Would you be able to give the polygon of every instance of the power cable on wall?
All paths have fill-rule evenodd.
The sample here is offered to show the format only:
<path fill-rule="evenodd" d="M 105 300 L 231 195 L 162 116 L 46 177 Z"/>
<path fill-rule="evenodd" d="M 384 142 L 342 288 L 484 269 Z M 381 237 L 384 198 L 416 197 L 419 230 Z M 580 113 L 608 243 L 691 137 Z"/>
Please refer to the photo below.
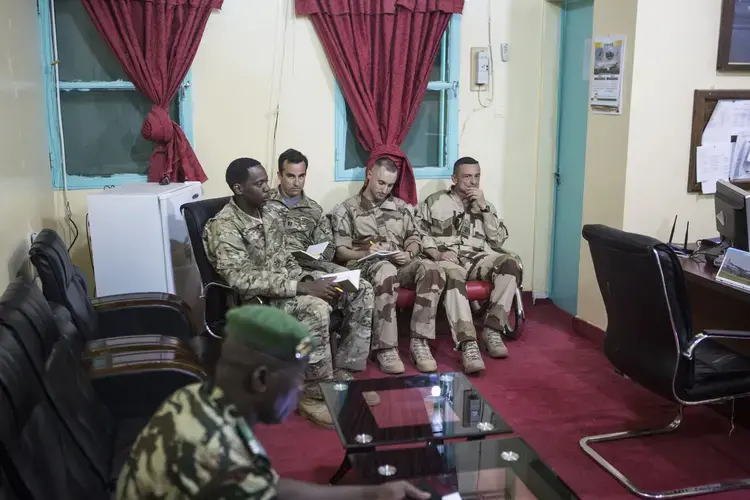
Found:
<path fill-rule="evenodd" d="M 489 58 L 489 73 L 490 75 L 488 88 L 487 92 L 488 96 L 486 101 L 482 100 L 482 89 L 481 86 L 477 93 L 477 97 L 479 104 L 482 108 L 489 108 L 492 104 L 494 100 L 494 93 L 495 77 L 494 70 L 495 68 L 492 41 L 492 11 L 491 0 L 487 0 L 487 16 Z"/>
<path fill-rule="evenodd" d="M 271 92 L 269 106 L 273 115 L 273 124 L 270 130 L 271 134 L 269 152 L 269 156 L 267 166 L 269 177 L 269 182 L 272 186 L 275 170 L 274 165 L 276 161 L 277 136 L 280 118 L 280 103 L 284 80 L 284 73 L 286 58 L 286 52 L 289 24 L 294 21 L 294 13 L 293 4 L 294 0 L 288 0 L 279 4 L 285 6 L 283 14 L 284 19 L 282 36 L 281 53 L 280 59 L 275 56 L 272 71 L 275 78 L 276 74 L 276 64 L 280 61 L 280 67 L 278 73 L 278 78 L 274 83 Z M 276 55 L 276 44 L 274 44 L 274 55 Z"/>

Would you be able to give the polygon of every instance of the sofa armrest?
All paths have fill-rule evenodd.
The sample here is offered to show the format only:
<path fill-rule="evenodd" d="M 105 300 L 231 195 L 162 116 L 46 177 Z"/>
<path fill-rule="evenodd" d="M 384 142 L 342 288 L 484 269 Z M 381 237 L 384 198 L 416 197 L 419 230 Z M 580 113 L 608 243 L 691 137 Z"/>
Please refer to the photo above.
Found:
<path fill-rule="evenodd" d="M 158 293 L 138 293 L 109 296 L 91 300 L 97 313 L 99 322 L 99 331 L 103 333 L 103 337 L 108 338 L 119 336 L 146 335 L 165 335 L 175 337 L 185 342 L 192 340 L 195 336 L 195 330 L 191 322 L 190 307 L 181 299 L 175 295 Z"/>
<path fill-rule="evenodd" d="M 142 351 L 126 353 L 106 353 L 90 359 L 89 376 L 97 392 L 112 414 L 118 418 L 144 417 L 152 415 L 163 401 L 176 390 L 189 384 L 203 382 L 207 377 L 205 371 L 190 358 L 175 351 Z"/>
<path fill-rule="evenodd" d="M 750 331 L 734 330 L 706 330 L 694 336 L 690 341 L 687 347 L 683 353 L 683 355 L 689 359 L 693 359 L 694 351 L 701 342 L 707 339 L 725 339 L 746 340 L 750 340 Z"/>

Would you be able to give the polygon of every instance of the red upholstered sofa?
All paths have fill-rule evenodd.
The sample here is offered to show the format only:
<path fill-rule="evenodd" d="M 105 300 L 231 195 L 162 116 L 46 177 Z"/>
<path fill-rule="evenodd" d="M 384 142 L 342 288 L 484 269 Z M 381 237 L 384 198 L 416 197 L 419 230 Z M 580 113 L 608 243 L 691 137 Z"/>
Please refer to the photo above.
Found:
<path fill-rule="evenodd" d="M 489 299 L 492 289 L 492 284 L 487 282 L 477 281 L 469 281 L 467 284 L 467 293 L 470 301 L 484 301 Z M 415 299 L 415 291 L 410 289 L 400 288 L 398 293 L 397 306 L 399 309 L 412 307 Z"/>

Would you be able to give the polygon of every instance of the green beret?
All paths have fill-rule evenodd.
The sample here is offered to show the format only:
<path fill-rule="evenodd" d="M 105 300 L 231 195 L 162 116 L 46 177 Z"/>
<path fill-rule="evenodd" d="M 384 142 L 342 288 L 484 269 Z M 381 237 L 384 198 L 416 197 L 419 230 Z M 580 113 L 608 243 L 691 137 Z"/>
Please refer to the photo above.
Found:
<path fill-rule="evenodd" d="M 225 331 L 227 338 L 232 338 L 245 344 L 261 352 L 278 358 L 283 361 L 292 361 L 307 358 L 316 345 L 315 339 L 311 337 L 307 328 L 292 316 L 276 308 L 268 306 L 250 305 L 233 308 L 227 313 Z"/>

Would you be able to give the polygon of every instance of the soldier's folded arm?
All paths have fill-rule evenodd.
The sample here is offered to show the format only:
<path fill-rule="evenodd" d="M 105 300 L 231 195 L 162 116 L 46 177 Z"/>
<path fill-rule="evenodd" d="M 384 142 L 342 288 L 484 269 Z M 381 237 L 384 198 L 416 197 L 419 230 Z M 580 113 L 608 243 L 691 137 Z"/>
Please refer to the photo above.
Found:
<path fill-rule="evenodd" d="M 334 209 L 332 213 L 333 226 L 332 230 L 333 234 L 333 243 L 335 247 L 336 258 L 342 262 L 347 262 L 360 259 L 369 254 L 368 249 L 354 249 L 351 226 L 348 213 L 344 207 L 337 205 Z"/>
<path fill-rule="evenodd" d="M 434 260 L 438 260 L 440 254 L 436 241 L 431 234 L 431 229 L 430 229 L 432 218 L 431 211 L 427 203 L 424 202 L 419 205 L 419 221 L 422 231 L 422 249 L 424 253 Z"/>
<path fill-rule="evenodd" d="M 404 223 L 405 230 L 404 251 L 410 251 L 414 256 L 420 253 L 422 246 L 423 233 L 421 230 L 420 224 L 415 215 L 410 209 L 406 209 L 402 212 L 405 219 L 405 225 Z"/>
<path fill-rule="evenodd" d="M 492 204 L 488 203 L 490 210 L 489 212 L 483 213 L 483 220 L 485 236 L 486 236 L 487 243 L 491 249 L 498 252 L 502 251 L 502 246 L 508 238 L 508 231 L 504 224 L 500 221 L 495 208 Z"/>
<path fill-rule="evenodd" d="M 215 268 L 218 274 L 224 278 L 229 286 L 236 290 L 244 297 L 294 297 L 297 293 L 297 281 L 289 278 L 286 273 L 270 271 L 264 268 L 257 268 L 252 263 L 239 232 L 223 233 L 213 249 L 216 260 Z"/>
<path fill-rule="evenodd" d="M 320 258 L 321 261 L 332 262 L 335 254 L 335 247 L 333 237 L 332 228 L 327 216 L 322 213 L 313 231 L 312 238 L 314 244 L 318 244 L 326 242 L 330 243 Z"/>

